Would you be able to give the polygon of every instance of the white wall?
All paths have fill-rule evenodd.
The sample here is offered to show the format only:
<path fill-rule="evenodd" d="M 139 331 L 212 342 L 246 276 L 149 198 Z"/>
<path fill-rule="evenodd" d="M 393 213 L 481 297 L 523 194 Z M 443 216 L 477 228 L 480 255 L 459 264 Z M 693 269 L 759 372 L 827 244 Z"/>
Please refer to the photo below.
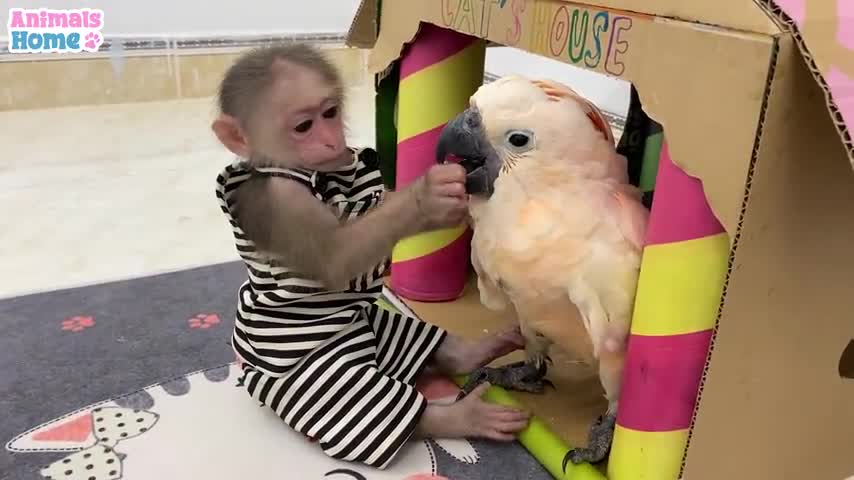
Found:
<path fill-rule="evenodd" d="M 628 108 L 630 97 L 630 83 L 613 77 L 587 70 L 555 60 L 508 47 L 492 47 L 487 49 L 486 70 L 490 73 L 500 76 L 511 74 L 517 74 L 529 77 L 541 77 L 550 78 L 565 83 L 587 98 L 591 100 L 601 109 L 624 117 Z"/>
<path fill-rule="evenodd" d="M 90 0 L 83 2 L 72 0 L 12 0 L 6 3 L 9 7 L 66 9 L 87 7 L 104 9 L 104 35 L 109 36 L 191 36 L 318 32 L 346 32 L 360 0 L 130 0 Z M 8 8 L 4 8 L 0 13 L 3 29 L 2 36 L 6 37 L 5 25 L 8 19 Z"/>

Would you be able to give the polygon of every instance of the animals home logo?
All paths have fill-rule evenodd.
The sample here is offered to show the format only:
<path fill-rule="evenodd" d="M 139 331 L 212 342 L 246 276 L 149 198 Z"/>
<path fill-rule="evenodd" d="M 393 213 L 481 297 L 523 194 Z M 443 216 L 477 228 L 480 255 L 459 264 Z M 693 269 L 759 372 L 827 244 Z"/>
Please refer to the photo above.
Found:
<path fill-rule="evenodd" d="M 104 12 L 99 9 L 84 8 L 80 9 L 52 9 L 42 8 L 36 9 L 10 8 L 7 25 L 8 33 L 8 50 L 12 53 L 64 53 L 97 52 L 104 40 L 101 31 L 104 24 Z"/>

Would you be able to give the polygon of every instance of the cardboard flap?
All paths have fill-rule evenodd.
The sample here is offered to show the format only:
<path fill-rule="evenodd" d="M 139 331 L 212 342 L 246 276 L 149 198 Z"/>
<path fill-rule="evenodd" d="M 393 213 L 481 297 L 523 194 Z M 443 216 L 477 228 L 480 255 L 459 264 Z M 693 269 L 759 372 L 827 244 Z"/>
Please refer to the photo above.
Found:
<path fill-rule="evenodd" d="M 350 27 L 345 41 L 348 46 L 352 47 L 369 49 L 373 47 L 376 41 L 378 23 L 377 23 L 379 0 L 361 0 L 361 1 Z"/>
<path fill-rule="evenodd" d="M 849 159 L 854 167 L 854 142 L 851 135 L 854 130 L 854 0 L 759 0 L 769 13 L 776 17 L 782 25 L 791 31 L 817 82 L 824 91 L 828 107 L 837 130 L 846 148 Z"/>
<path fill-rule="evenodd" d="M 848 377 L 852 367 L 849 346 L 854 338 L 854 298 L 851 294 L 850 272 L 854 269 L 850 240 L 854 234 L 854 178 L 822 101 L 823 94 L 815 83 L 790 35 L 782 38 L 746 210 L 697 413 L 690 440 L 682 478 L 691 480 L 764 479 L 842 480 L 854 476 L 854 457 L 850 454 L 854 437 L 854 379 Z"/>

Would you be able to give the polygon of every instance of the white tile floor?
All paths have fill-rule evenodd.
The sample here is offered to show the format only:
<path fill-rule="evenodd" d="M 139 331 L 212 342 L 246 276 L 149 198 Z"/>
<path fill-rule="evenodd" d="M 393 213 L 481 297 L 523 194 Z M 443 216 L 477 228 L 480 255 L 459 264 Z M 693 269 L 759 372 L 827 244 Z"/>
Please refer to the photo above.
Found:
<path fill-rule="evenodd" d="M 109 281 L 237 259 L 230 232 L 214 197 L 215 177 L 220 170 L 232 157 L 217 141 L 208 128 L 215 112 L 214 98 L 205 99 L 0 113 L 0 156 L 0 297 Z M 373 95 L 370 85 L 360 85 L 351 92 L 350 135 L 352 144 L 373 145 Z"/>

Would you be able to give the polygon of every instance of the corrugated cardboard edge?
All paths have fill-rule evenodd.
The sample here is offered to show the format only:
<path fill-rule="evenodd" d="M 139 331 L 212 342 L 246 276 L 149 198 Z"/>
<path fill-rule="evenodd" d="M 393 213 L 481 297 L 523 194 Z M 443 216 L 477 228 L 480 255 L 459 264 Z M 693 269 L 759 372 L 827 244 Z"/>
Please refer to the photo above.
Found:
<path fill-rule="evenodd" d="M 376 44 L 379 35 L 380 9 L 380 0 L 362 0 L 356 12 L 352 21 L 345 40 L 345 44 L 350 47 L 366 49 L 372 49 Z M 375 75 L 375 87 L 392 72 L 394 66 L 394 62 L 390 62 L 382 71 L 374 71 L 368 68 L 369 72 L 367 72 Z"/>
<path fill-rule="evenodd" d="M 377 38 L 379 10 L 378 0 L 362 0 L 356 12 L 352 21 L 345 40 L 346 45 L 351 47 L 369 49 L 374 47 Z"/>
<path fill-rule="evenodd" d="M 728 289 L 737 257 L 739 242 L 741 237 L 750 198 L 751 189 L 755 168 L 760 152 L 769 102 L 773 92 L 771 87 L 778 64 L 780 47 L 779 42 L 780 34 L 773 37 L 774 44 L 767 74 L 766 87 L 763 97 L 752 151 L 747 171 L 741 208 L 735 231 L 730 233 L 730 251 L 727 263 L 727 269 L 712 335 L 696 398 L 693 414 L 688 431 L 679 474 L 681 479 L 685 472 L 691 440 L 694 433 L 694 428 L 702 403 L 702 399 L 705 386 L 714 352 L 718 330 L 727 298 Z"/>
<path fill-rule="evenodd" d="M 399 48 L 385 52 L 385 56 L 380 57 L 375 47 L 369 56 L 368 63 L 368 69 L 370 74 L 380 74 L 388 70 L 391 64 L 398 59 L 402 57 L 404 51 L 416 38 L 421 29 L 422 22 L 415 22 L 410 30 L 401 35 Z M 382 43 L 383 33 L 379 32 L 375 43 Z M 379 18 L 378 23 L 381 27 L 382 19 Z"/>
<path fill-rule="evenodd" d="M 778 21 L 782 27 L 792 35 L 811 72 L 824 93 L 829 112 L 847 152 L 849 159 L 854 169 L 854 142 L 851 131 L 854 126 L 846 125 L 833 98 L 828 85 L 807 46 L 805 41 L 793 19 L 777 6 L 775 0 L 755 0 L 770 16 Z"/>

